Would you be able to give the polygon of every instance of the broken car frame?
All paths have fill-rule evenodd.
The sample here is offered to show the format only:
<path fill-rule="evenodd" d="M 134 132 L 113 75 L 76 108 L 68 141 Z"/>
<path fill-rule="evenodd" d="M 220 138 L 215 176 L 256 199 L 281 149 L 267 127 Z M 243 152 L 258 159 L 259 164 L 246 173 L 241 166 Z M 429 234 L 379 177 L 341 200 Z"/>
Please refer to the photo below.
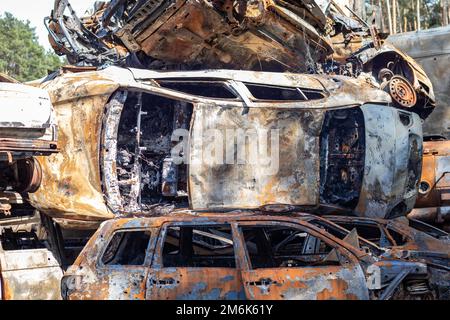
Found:
<path fill-rule="evenodd" d="M 260 71 L 326 74 L 336 74 L 357 77 L 363 74 L 391 94 L 394 104 L 398 107 L 415 111 L 423 118 L 428 117 L 435 105 L 433 87 L 425 72 L 413 59 L 383 40 L 375 28 L 369 26 L 358 17 L 345 15 L 344 11 L 332 1 L 257 0 L 253 1 L 229 0 L 181 0 L 159 1 L 114 0 L 109 2 L 99 2 L 90 16 L 79 18 L 67 0 L 56 0 L 51 16 L 45 20 L 50 35 L 49 39 L 56 53 L 67 56 L 70 63 L 85 66 L 100 66 L 117 65 L 156 70 L 238 69 Z"/>
<path fill-rule="evenodd" d="M 27 195 L 32 193 L 39 189 L 43 174 L 36 156 L 47 156 L 58 152 L 57 129 L 54 111 L 48 93 L 44 90 L 19 83 L 9 77 L 0 75 L 0 107 L 1 111 L 0 124 L 0 299 L 60 299 L 60 280 L 63 274 L 60 261 L 56 259 L 54 253 L 44 244 L 46 236 L 37 236 L 38 231 L 41 227 L 41 218 L 27 202 Z"/>
<path fill-rule="evenodd" d="M 442 137 L 430 137 L 429 141 L 424 141 L 424 149 L 422 173 L 419 189 L 419 195 L 414 210 L 407 216 L 412 219 L 416 219 L 441 226 L 447 230 L 450 228 L 449 224 L 450 218 L 450 141 Z"/>
<path fill-rule="evenodd" d="M 305 210 L 355 212 L 359 215 L 385 218 L 404 215 L 411 210 L 415 202 L 420 174 L 422 147 L 421 120 L 416 114 L 390 107 L 391 99 L 388 94 L 354 78 L 222 70 L 215 71 L 159 72 L 111 67 L 106 70 L 64 74 L 40 85 L 49 91 L 57 115 L 61 152 L 50 158 L 39 158 L 44 173 L 41 189 L 30 195 L 31 205 L 66 225 L 92 222 L 96 224 L 125 212 L 169 212 L 177 207 L 205 210 L 253 209 L 268 206 L 273 208 L 291 206 Z M 198 142 L 210 141 L 208 130 L 223 132 L 239 129 L 257 133 L 276 129 L 279 141 L 271 146 L 275 158 L 266 163 L 253 163 L 247 158 L 239 165 L 233 152 L 232 162 L 225 162 L 228 140 L 234 148 L 248 150 L 256 140 L 245 136 L 241 145 L 232 138 L 213 140 L 212 161 L 204 161 L 210 144 L 205 146 Z M 186 129 L 188 163 L 176 164 L 172 159 L 183 152 L 174 153 L 172 134 L 178 129 Z M 274 162 L 279 165 L 273 173 L 269 170 Z"/>
<path fill-rule="evenodd" d="M 251 299 L 375 299 L 436 297 L 437 293 L 435 279 L 430 280 L 428 267 L 425 263 L 386 258 L 380 259 L 360 249 L 357 233 L 353 231 L 342 240 L 308 221 L 315 216 L 296 216 L 266 215 L 237 212 L 227 215 L 211 213 L 179 212 L 169 216 L 150 218 L 128 218 L 116 219 L 105 222 L 91 239 L 73 265 L 69 268 L 62 281 L 62 291 L 64 299 Z"/>

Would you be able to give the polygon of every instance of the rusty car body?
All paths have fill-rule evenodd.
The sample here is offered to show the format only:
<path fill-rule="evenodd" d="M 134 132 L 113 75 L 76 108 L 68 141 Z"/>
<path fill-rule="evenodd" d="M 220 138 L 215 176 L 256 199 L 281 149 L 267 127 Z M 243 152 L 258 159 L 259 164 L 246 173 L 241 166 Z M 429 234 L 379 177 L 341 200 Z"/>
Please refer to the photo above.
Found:
<path fill-rule="evenodd" d="M 165 72 L 111 67 L 104 70 L 63 74 L 40 85 L 50 92 L 58 123 L 61 152 L 48 158 L 38 158 L 43 169 L 42 188 L 29 195 L 31 205 L 66 226 L 96 224 L 124 212 L 169 212 L 178 207 L 205 210 L 254 209 L 269 205 L 295 206 L 314 211 L 325 208 L 366 216 L 393 217 L 406 214 L 414 205 L 420 176 L 422 145 L 421 122 L 417 114 L 390 107 L 391 99 L 387 93 L 349 77 L 221 70 L 213 71 Z M 256 133 L 274 129 L 279 138 L 279 151 L 273 135 L 266 137 L 278 157 L 265 163 L 251 163 L 244 153 L 244 163 L 224 162 L 228 140 L 236 148 L 237 142 L 223 135 L 216 151 L 209 152 L 223 157 L 207 162 L 201 156 L 209 151 L 201 142 L 212 140 L 207 134 L 209 128 L 222 132 L 239 129 Z M 188 163 L 174 165 L 177 174 L 172 178 L 163 172 L 164 166 L 174 157 L 172 135 L 179 128 L 188 130 L 187 145 Z M 244 138 L 243 145 L 246 151 L 255 139 Z M 279 169 L 272 172 L 272 165 L 279 156 Z"/>
<path fill-rule="evenodd" d="M 449 233 L 417 220 L 407 219 L 403 217 L 389 220 L 346 216 L 319 215 L 310 215 L 303 213 L 291 213 L 295 216 L 309 216 L 308 222 L 315 225 L 336 237 L 342 240 L 349 239 L 352 232 L 357 232 L 359 242 L 353 238 L 353 244 L 365 251 L 384 259 L 399 259 L 426 263 L 429 269 L 430 276 L 429 278 L 441 299 L 450 299 L 450 242 Z M 424 288 L 423 283 L 419 282 L 409 284 L 409 292 L 421 293 Z"/>
<path fill-rule="evenodd" d="M 428 266 L 423 262 L 394 259 L 381 259 L 358 247 L 358 236 L 355 230 L 342 240 L 308 221 L 315 218 L 311 215 L 302 216 L 263 214 L 259 212 L 235 212 L 229 215 L 180 211 L 169 215 L 150 218 L 146 217 L 135 217 L 115 219 L 104 222 L 62 279 L 62 293 L 64 299 L 262 299 L 387 299 L 401 297 L 436 297 L 437 292 L 429 281 Z M 419 285 L 422 290 L 408 289 Z"/>
<path fill-rule="evenodd" d="M 450 141 L 442 137 L 435 137 L 429 137 L 424 143 L 424 148 L 421 181 L 419 187 L 419 195 L 413 211 L 407 216 L 412 219 L 416 219 L 438 225 L 445 229 L 450 229 Z"/>
<path fill-rule="evenodd" d="M 54 112 L 48 93 L 44 90 L 20 83 L 0 82 L 0 102 L 2 107 L 1 111 L 0 126 L 0 150 L 1 160 L 28 158 L 34 155 L 47 155 L 57 152 L 57 132 L 55 123 Z"/>
<path fill-rule="evenodd" d="M 116 65 L 155 70 L 242 69 L 242 70 L 346 75 L 356 77 L 363 75 L 391 94 L 394 103 L 397 107 L 414 111 L 425 119 L 435 107 L 433 86 L 425 72 L 413 59 L 383 40 L 383 35 L 354 14 L 332 1 L 256 0 L 252 1 L 232 0 L 179 0 L 161 1 L 113 0 L 109 2 L 97 2 L 92 12 L 86 16 L 79 18 L 67 0 L 55 0 L 54 9 L 46 21 L 51 44 L 57 54 L 66 55 L 70 63 L 82 66 L 103 66 Z"/>

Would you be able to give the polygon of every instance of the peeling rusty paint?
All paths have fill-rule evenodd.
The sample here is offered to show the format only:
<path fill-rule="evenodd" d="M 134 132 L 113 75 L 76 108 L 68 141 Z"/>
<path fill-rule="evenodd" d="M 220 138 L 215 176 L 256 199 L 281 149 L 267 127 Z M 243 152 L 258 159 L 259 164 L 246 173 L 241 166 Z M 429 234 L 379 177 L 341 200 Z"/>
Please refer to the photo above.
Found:
<path fill-rule="evenodd" d="M 416 219 L 446 227 L 448 230 L 448 226 L 450 219 L 450 140 L 439 140 L 437 141 L 424 141 L 424 153 L 423 158 L 422 173 L 419 190 L 419 196 L 415 205 L 415 209 L 408 215 L 409 218 Z"/>

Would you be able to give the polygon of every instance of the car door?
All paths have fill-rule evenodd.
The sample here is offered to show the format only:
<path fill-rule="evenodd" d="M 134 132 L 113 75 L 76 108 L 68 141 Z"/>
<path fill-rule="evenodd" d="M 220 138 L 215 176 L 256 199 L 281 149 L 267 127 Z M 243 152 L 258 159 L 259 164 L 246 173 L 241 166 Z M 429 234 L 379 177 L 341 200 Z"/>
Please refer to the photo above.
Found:
<path fill-rule="evenodd" d="M 89 296 L 83 296 L 83 299 L 134 300 L 143 300 L 145 296 L 145 281 L 147 276 L 149 263 L 150 263 L 156 238 L 157 228 L 149 228 L 141 229 L 123 229 L 115 230 L 108 238 L 107 243 L 102 249 L 97 262 L 95 283 L 90 284 L 88 290 L 82 290 L 88 292 Z"/>
<path fill-rule="evenodd" d="M 147 281 L 146 299 L 159 299 L 210 300 L 243 299 L 245 296 L 235 253 L 237 248 L 234 243 L 231 226 L 227 224 L 179 222 L 164 224 L 158 240 L 152 265 Z"/>
<path fill-rule="evenodd" d="M 242 277 L 247 298 L 259 300 L 270 299 L 299 299 L 304 300 L 327 299 L 369 299 L 368 290 L 366 286 L 364 274 L 356 258 L 349 252 L 338 244 L 322 234 L 300 225 L 284 222 L 268 222 L 264 221 L 260 223 L 250 222 L 241 222 L 234 225 L 239 238 L 235 242 L 245 250 L 239 251 L 239 258 L 242 262 Z"/>

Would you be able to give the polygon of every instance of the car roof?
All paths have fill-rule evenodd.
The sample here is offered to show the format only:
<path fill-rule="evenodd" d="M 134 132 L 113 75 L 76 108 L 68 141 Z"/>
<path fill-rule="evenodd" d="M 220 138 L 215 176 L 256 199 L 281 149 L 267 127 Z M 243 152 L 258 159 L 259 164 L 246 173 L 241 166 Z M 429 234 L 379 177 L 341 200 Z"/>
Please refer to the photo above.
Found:
<path fill-rule="evenodd" d="M 382 219 L 378 218 L 360 217 L 356 216 L 352 216 L 332 215 L 324 215 L 322 217 L 331 221 L 347 222 L 369 222 L 381 224 L 385 224 L 387 220 Z M 395 221 L 393 220 L 388 220 L 391 221 Z"/>
<path fill-rule="evenodd" d="M 267 212 L 253 211 L 244 211 L 238 210 L 230 212 L 202 212 L 187 210 L 182 210 L 178 211 L 174 211 L 167 215 L 153 216 L 149 216 L 143 213 L 141 214 L 137 214 L 123 215 L 107 221 L 105 223 L 117 225 L 115 227 L 126 228 L 133 228 L 141 226 L 159 226 L 166 222 L 190 222 L 193 224 L 209 222 L 224 222 L 250 220 L 251 221 L 274 221 L 279 220 L 287 221 L 291 220 L 300 221 L 308 221 L 314 219 L 316 216 L 306 213 L 294 213 L 278 214 Z"/>
<path fill-rule="evenodd" d="M 276 86 L 297 87 L 301 87 L 316 90 L 326 90 L 322 82 L 326 82 L 329 86 L 332 82 L 330 76 L 320 76 L 316 75 L 258 71 L 234 70 L 221 69 L 215 70 L 178 71 L 159 71 L 129 68 L 128 69 L 136 80 L 152 79 L 155 80 L 174 79 L 181 80 L 190 80 L 194 79 L 201 80 L 233 80 L 243 82 L 268 85 L 272 84 Z M 335 76 L 336 79 L 341 77 Z M 348 78 L 341 78 L 348 80 Z"/>

